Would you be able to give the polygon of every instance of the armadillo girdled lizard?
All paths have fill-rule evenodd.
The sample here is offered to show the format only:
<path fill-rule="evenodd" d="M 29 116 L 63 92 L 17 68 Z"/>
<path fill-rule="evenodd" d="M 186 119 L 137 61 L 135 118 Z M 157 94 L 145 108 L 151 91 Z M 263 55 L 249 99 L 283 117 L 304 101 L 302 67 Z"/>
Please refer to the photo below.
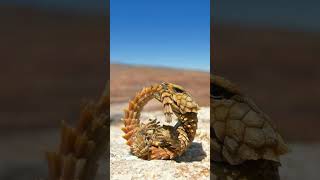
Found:
<path fill-rule="evenodd" d="M 127 140 L 127 144 L 131 147 L 131 152 L 135 155 L 143 159 L 172 159 L 179 156 L 187 150 L 193 140 L 196 133 L 198 119 L 197 118 L 197 111 L 199 110 L 199 106 L 185 90 L 181 86 L 170 83 L 162 83 L 160 84 L 156 84 L 150 87 L 143 88 L 129 103 L 128 108 L 124 110 L 124 114 L 123 121 L 125 126 L 121 129 L 126 133 L 123 137 Z M 177 124 L 173 127 L 164 125 L 160 126 L 156 120 L 149 121 L 148 123 L 144 124 L 140 122 L 140 114 L 143 108 L 149 100 L 155 98 L 163 104 L 163 110 L 167 122 L 171 122 L 173 113 L 177 116 L 178 120 Z"/>

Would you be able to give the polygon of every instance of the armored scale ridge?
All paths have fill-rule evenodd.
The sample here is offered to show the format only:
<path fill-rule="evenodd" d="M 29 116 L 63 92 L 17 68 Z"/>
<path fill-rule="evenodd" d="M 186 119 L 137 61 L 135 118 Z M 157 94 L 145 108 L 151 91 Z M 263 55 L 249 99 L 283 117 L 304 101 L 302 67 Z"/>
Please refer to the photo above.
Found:
<path fill-rule="evenodd" d="M 152 86 L 143 88 L 129 103 L 128 108 L 124 110 L 124 116 L 122 120 L 124 124 L 122 131 L 126 134 L 122 137 L 127 140 L 127 143 L 130 147 L 132 154 L 140 158 L 149 160 L 156 159 L 173 159 L 183 154 L 191 144 L 195 136 L 197 128 L 197 121 L 198 123 L 197 114 L 199 108 L 198 104 L 194 101 L 189 93 L 182 87 L 176 84 L 163 82 L 164 83 L 152 85 Z M 156 119 L 152 120 L 151 119 L 145 124 L 140 122 L 140 114 L 144 106 L 153 98 L 162 103 L 166 122 L 171 123 L 174 114 L 177 118 L 177 122 L 175 126 L 161 125 L 157 121 Z"/>
<path fill-rule="evenodd" d="M 240 91 L 236 85 L 222 77 L 215 75 L 211 75 L 211 91 L 210 95 L 211 119 L 210 130 L 213 137 L 211 140 L 211 158 L 213 174 L 213 179 L 259 179 L 263 180 L 272 179 L 280 179 L 278 171 L 280 164 L 279 156 L 288 152 L 288 148 L 278 131 L 275 125 L 271 120 L 253 101 Z"/>

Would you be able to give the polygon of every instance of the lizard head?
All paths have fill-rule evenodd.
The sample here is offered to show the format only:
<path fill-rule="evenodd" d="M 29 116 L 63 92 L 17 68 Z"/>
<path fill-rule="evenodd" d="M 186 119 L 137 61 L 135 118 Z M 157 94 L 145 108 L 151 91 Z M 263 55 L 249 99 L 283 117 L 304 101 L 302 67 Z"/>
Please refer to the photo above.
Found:
<path fill-rule="evenodd" d="M 211 98 L 216 99 L 214 100 L 223 99 L 229 99 L 235 95 L 242 95 L 237 87 L 237 86 L 228 80 L 216 75 L 211 75 L 211 89 L 210 94 Z"/>
<path fill-rule="evenodd" d="M 164 107 L 165 115 L 166 113 L 170 115 L 173 113 L 178 114 L 184 114 L 189 112 L 193 112 L 195 113 L 199 110 L 199 106 L 198 105 L 193 99 L 191 96 L 183 87 L 176 84 L 166 82 L 162 82 L 164 83 L 161 83 L 162 89 L 155 97 L 157 100 L 163 103 Z M 171 117 L 167 118 L 167 122 L 171 122 L 170 118 Z"/>

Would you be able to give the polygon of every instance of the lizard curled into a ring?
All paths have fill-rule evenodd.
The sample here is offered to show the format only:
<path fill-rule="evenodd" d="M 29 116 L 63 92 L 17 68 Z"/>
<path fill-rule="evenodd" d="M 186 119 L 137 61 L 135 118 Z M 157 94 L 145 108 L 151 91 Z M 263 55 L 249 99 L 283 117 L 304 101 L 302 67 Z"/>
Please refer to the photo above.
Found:
<path fill-rule="evenodd" d="M 149 160 L 156 159 L 173 159 L 183 154 L 191 144 L 195 136 L 197 128 L 197 114 L 199 107 L 188 92 L 181 86 L 172 83 L 162 82 L 164 83 L 152 85 L 152 86 L 143 88 L 129 103 L 128 108 L 124 110 L 124 116 L 122 120 L 125 126 L 121 129 L 126 134 L 122 137 L 127 140 L 127 143 L 130 147 L 132 154 L 140 158 Z M 176 115 L 178 121 L 175 126 L 160 125 L 156 120 L 151 120 L 145 124 L 140 122 L 140 114 L 143 108 L 151 99 L 155 99 L 162 103 L 164 115 L 168 123 L 172 121 L 172 116 Z"/>

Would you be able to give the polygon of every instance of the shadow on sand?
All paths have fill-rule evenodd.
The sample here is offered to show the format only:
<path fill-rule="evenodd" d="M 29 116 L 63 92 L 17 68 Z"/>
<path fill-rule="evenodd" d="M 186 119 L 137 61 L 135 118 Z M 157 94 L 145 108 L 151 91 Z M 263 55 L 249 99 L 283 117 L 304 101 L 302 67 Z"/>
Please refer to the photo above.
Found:
<path fill-rule="evenodd" d="M 181 156 L 175 159 L 177 163 L 182 162 L 187 162 L 202 161 L 207 155 L 203 149 L 202 143 L 194 142 L 193 142 L 187 151 Z"/>

